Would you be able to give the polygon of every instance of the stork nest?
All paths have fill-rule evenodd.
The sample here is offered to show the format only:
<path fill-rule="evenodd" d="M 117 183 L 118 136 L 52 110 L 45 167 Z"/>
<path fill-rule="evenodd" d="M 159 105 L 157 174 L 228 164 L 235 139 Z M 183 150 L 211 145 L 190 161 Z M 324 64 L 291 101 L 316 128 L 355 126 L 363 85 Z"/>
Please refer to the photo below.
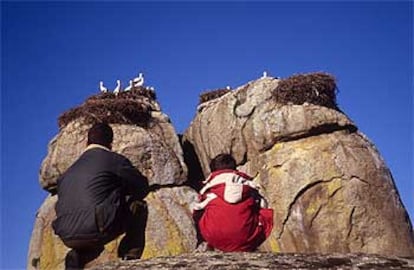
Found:
<path fill-rule="evenodd" d="M 115 98 L 130 99 L 142 99 L 142 97 L 146 97 L 151 100 L 156 100 L 156 94 L 154 90 L 151 90 L 141 86 L 139 87 L 134 87 L 129 91 L 123 91 L 119 92 L 117 96 L 112 92 L 109 92 L 103 93 L 89 97 L 87 101 L 90 100 L 111 99 Z"/>
<path fill-rule="evenodd" d="M 229 92 L 231 92 L 231 90 L 225 88 L 223 89 L 218 89 L 211 91 L 207 91 L 203 93 L 200 94 L 199 99 L 199 104 L 215 99 L 216 99 L 228 93 Z"/>
<path fill-rule="evenodd" d="M 294 75 L 280 81 L 273 94 L 276 102 L 282 104 L 295 104 L 300 105 L 306 102 L 317 105 L 328 107 L 339 111 L 336 101 L 337 88 L 335 78 L 330 74 L 319 72 L 314 73 Z"/>
<path fill-rule="evenodd" d="M 60 115 L 58 119 L 58 123 L 60 130 L 70 122 L 79 118 L 83 117 L 85 122 L 89 124 L 93 124 L 99 122 L 126 124 L 132 124 L 144 127 L 147 127 L 151 118 L 151 107 L 150 100 L 155 101 L 156 96 L 154 91 L 142 87 L 127 91 L 121 91 L 117 96 L 113 93 L 102 93 L 89 97 L 83 104 L 78 107 L 73 108 Z"/>

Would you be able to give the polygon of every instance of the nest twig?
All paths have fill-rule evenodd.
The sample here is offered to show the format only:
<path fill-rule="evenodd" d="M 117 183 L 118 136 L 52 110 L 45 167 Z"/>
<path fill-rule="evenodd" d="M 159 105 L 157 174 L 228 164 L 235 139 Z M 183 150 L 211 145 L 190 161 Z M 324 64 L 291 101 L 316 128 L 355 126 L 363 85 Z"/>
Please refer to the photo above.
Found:
<path fill-rule="evenodd" d="M 90 97 L 86 100 L 107 99 L 111 99 L 117 97 L 117 98 L 130 99 L 138 99 L 143 97 L 147 97 L 147 98 L 155 101 L 156 99 L 156 94 L 154 90 L 148 89 L 142 86 L 138 87 L 135 87 L 131 89 L 133 90 L 127 91 L 123 91 L 119 92 L 117 96 L 114 93 L 110 92 L 102 93 Z"/>
<path fill-rule="evenodd" d="M 59 116 L 58 123 L 60 130 L 70 122 L 83 116 L 85 122 L 89 124 L 93 124 L 98 122 L 102 122 L 124 124 L 133 124 L 144 127 L 147 127 L 151 117 L 149 100 L 155 100 L 156 96 L 154 91 L 143 87 L 139 87 L 129 91 L 121 91 L 117 96 L 113 93 L 102 93 L 89 97 L 83 104 L 78 107 L 73 108 L 65 112 Z"/>
<path fill-rule="evenodd" d="M 274 97 L 276 102 L 282 104 L 288 104 L 290 103 L 300 105 L 306 102 L 313 104 L 328 107 L 339 111 L 336 100 L 337 88 L 335 78 L 330 74 L 319 72 L 314 73 L 294 75 L 280 81 L 274 92 Z"/>
<path fill-rule="evenodd" d="M 199 100 L 199 104 L 215 99 L 216 99 L 226 94 L 232 90 L 228 89 L 224 88 L 225 89 L 218 89 L 211 91 L 207 91 L 200 94 Z"/>

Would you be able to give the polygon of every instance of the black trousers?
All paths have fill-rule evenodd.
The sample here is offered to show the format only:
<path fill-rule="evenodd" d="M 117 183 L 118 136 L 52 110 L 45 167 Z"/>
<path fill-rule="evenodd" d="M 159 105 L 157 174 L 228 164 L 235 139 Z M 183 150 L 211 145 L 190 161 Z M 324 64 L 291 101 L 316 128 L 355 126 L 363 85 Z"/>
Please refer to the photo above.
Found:
<path fill-rule="evenodd" d="M 145 244 L 145 231 L 148 214 L 147 205 L 145 201 L 129 198 L 126 203 L 122 205 L 112 225 L 96 239 L 73 239 L 64 241 L 64 244 L 68 247 L 73 249 L 67 253 L 65 260 L 65 265 L 66 269 L 82 269 L 84 265 L 96 258 L 104 249 L 104 245 L 113 240 L 125 232 L 125 235 L 118 246 L 118 257 L 124 258 L 125 257 L 140 258 L 142 254 Z"/>

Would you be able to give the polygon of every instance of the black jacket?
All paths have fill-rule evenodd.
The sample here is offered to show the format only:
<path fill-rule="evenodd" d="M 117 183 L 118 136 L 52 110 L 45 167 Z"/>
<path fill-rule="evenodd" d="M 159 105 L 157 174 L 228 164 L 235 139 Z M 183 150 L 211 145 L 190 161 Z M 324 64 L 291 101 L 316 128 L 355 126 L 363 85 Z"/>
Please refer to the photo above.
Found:
<path fill-rule="evenodd" d="M 54 231 L 63 240 L 76 240 L 99 239 L 113 224 L 121 206 L 125 205 L 125 195 L 130 195 L 141 198 L 145 196 L 148 186 L 147 179 L 136 169 L 126 157 L 111 151 L 98 147 L 93 147 L 84 152 L 79 158 L 62 176 L 57 182 L 57 188 L 58 200 L 56 206 L 56 213 L 57 217 L 53 224 Z"/>

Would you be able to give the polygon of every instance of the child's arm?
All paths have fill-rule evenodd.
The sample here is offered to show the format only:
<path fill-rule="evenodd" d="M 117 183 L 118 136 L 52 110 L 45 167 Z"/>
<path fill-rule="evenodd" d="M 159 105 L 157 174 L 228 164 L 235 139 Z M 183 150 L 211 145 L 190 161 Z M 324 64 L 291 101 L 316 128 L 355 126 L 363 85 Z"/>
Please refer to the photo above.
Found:
<path fill-rule="evenodd" d="M 260 206 L 260 208 L 268 208 L 268 203 L 264 196 L 260 194 L 258 186 L 256 187 L 258 188 L 252 188 L 253 190 L 253 195 L 256 201 Z M 248 186 L 252 187 L 251 185 Z M 250 180 L 249 182 L 251 182 Z"/>
<path fill-rule="evenodd" d="M 202 201 L 198 202 L 193 205 L 193 211 L 199 210 L 203 210 L 207 205 L 209 202 L 218 197 L 217 196 L 217 195 L 213 193 L 208 193 L 207 195 L 206 193 L 205 199 Z"/>

